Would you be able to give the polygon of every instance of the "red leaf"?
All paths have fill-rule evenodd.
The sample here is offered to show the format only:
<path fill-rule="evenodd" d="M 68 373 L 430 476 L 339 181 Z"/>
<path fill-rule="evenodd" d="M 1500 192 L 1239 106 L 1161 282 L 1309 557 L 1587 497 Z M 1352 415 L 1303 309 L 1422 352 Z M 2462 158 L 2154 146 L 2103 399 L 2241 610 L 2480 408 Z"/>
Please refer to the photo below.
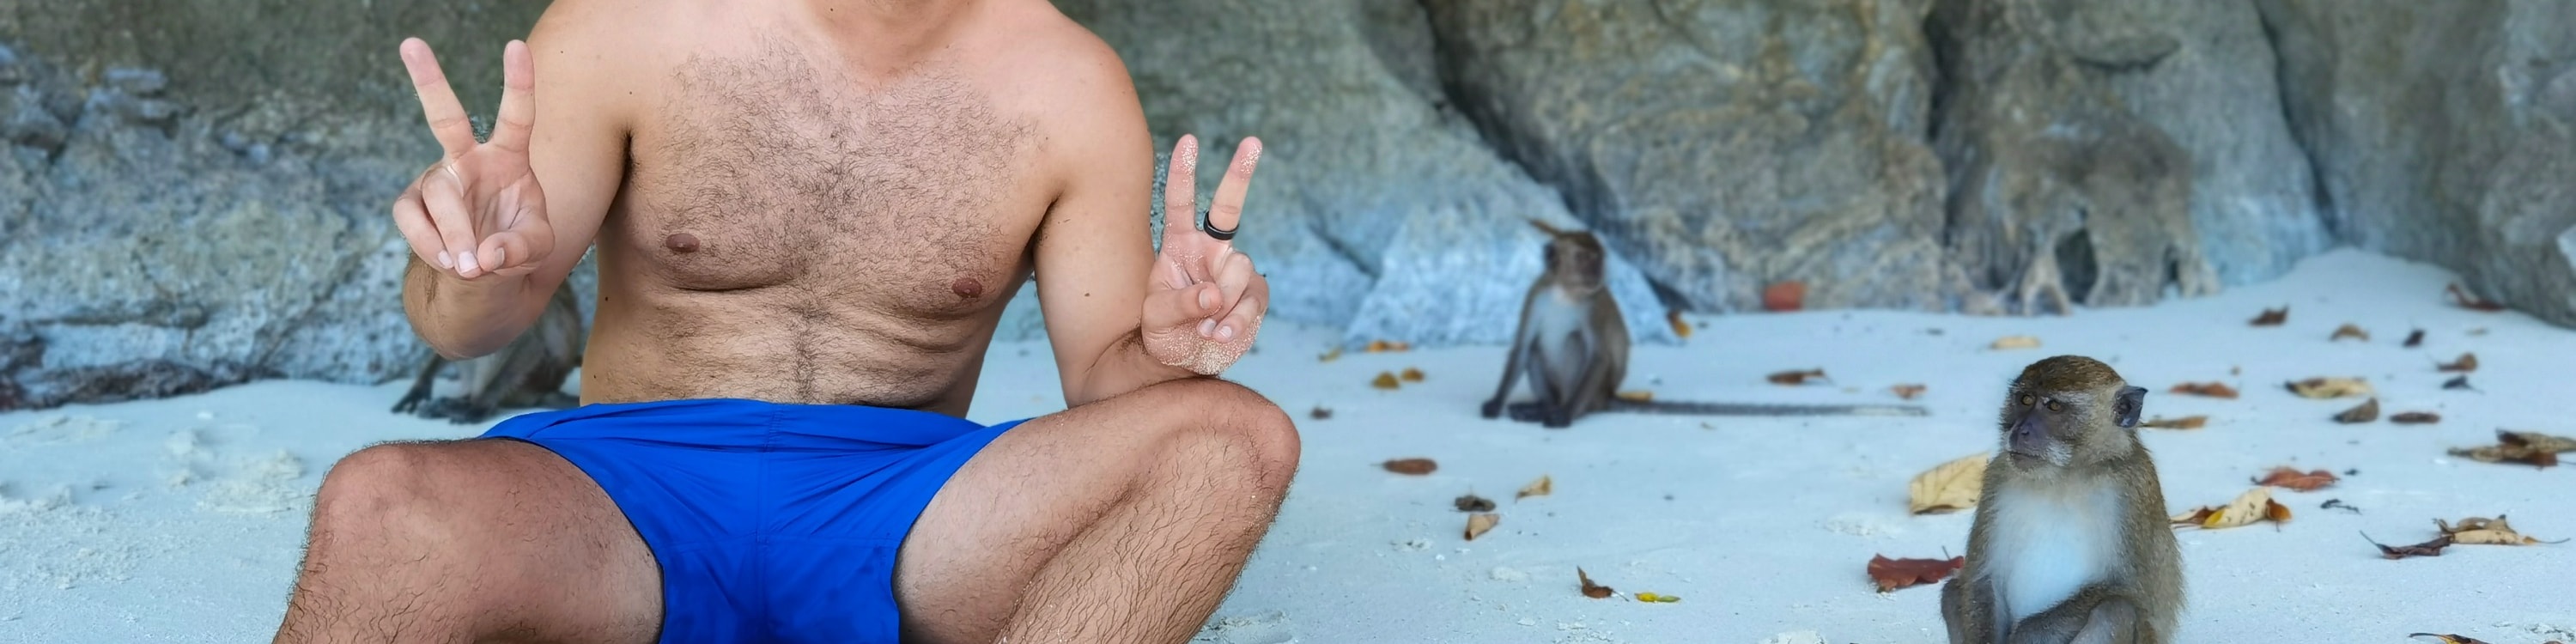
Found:
<path fill-rule="evenodd" d="M 2304 492 L 2311 491 L 2332 485 L 2339 480 L 2332 472 L 2321 469 L 2303 473 L 2289 467 L 2277 467 L 2269 471 L 2268 475 L 2256 481 L 2255 484 L 2279 487 Z"/>
<path fill-rule="evenodd" d="M 1765 310 L 1776 312 L 1797 311 L 1803 309 L 1803 299 L 1806 293 L 1806 286 L 1801 281 L 1784 281 L 1773 284 L 1766 288 L 1762 296 Z"/>
<path fill-rule="evenodd" d="M 1883 593 L 1916 585 L 1938 583 L 1963 567 L 1965 560 L 1963 556 L 1946 559 L 1890 559 L 1877 554 L 1867 565 L 1867 571 L 1876 583 L 1879 592 Z"/>

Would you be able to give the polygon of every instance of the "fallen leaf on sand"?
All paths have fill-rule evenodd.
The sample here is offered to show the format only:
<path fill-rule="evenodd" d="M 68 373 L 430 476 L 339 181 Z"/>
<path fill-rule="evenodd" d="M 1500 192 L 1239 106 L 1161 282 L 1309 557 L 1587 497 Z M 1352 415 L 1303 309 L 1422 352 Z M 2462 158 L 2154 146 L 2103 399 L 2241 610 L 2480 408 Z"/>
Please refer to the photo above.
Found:
<path fill-rule="evenodd" d="M 2230 399 L 2238 398 L 2239 392 L 2221 382 L 2195 383 L 2185 382 L 2177 385 L 2170 389 L 2171 393 Z"/>
<path fill-rule="evenodd" d="M 2421 329 L 2414 329 L 2404 341 L 2402 346 L 2406 348 L 2414 348 L 2420 346 L 2425 335 L 2425 331 Z"/>
<path fill-rule="evenodd" d="M 2412 411 L 2398 413 L 2390 416 L 2388 421 L 2398 424 L 2427 424 L 2438 423 L 2441 418 L 2439 414 L 2431 412 Z"/>
<path fill-rule="evenodd" d="M 2381 550 L 2384 558 L 2394 560 L 2412 557 L 2440 557 L 2443 549 L 2453 544 L 2452 539 L 2446 535 L 2424 543 L 2405 546 L 2388 546 L 2371 539 L 2364 533 L 2364 539 Z"/>
<path fill-rule="evenodd" d="M 2284 323 L 2290 308 L 2285 306 L 2279 309 L 2266 309 L 2249 323 L 2253 326 L 2278 326 Z"/>
<path fill-rule="evenodd" d="M 1803 385 L 1810 379 L 1826 379 L 1825 373 L 1821 368 L 1802 371 L 1783 371 L 1773 373 L 1767 376 L 1767 380 L 1773 384 L 1788 385 Z"/>
<path fill-rule="evenodd" d="M 2498 430 L 2498 444 L 2473 448 L 2453 448 L 2448 451 L 2449 455 L 2466 457 L 2483 462 L 2494 463 L 2510 462 L 2528 464 L 2543 468 L 2558 465 L 2558 452 L 2576 451 L 2576 440 L 2547 434 Z"/>
<path fill-rule="evenodd" d="M 1867 566 L 1867 573 L 1876 583 L 1879 593 L 1886 593 L 1898 589 L 1924 584 L 1938 583 L 1963 567 L 1965 562 L 1964 556 L 1947 559 L 1889 559 L 1882 554 L 1874 556 Z"/>
<path fill-rule="evenodd" d="M 1604 599 L 1612 596 L 1616 593 L 1612 588 L 1594 583 L 1582 569 L 1578 566 L 1578 578 L 1580 582 L 1582 595 L 1596 599 Z"/>
<path fill-rule="evenodd" d="M 2508 524 L 2505 514 L 2492 519 L 2477 517 L 2464 518 L 2456 526 L 2435 518 L 2437 526 L 2443 534 L 2459 544 L 2492 545 L 2527 545 L 2564 543 L 2565 539 L 2557 541 L 2545 541 L 2518 533 Z"/>
<path fill-rule="evenodd" d="M 2449 363 L 2437 364 L 2437 370 L 2444 372 L 2457 372 L 2461 373 L 2474 372 L 2478 367 L 2478 361 L 2473 353 L 2463 353 L 2456 361 Z"/>
<path fill-rule="evenodd" d="M 2346 323 L 2337 328 L 2330 337 L 2330 341 L 2337 341 L 2347 338 L 2355 338 L 2365 342 L 2369 341 L 2370 337 L 2367 332 L 2354 324 Z"/>
<path fill-rule="evenodd" d="M 1996 350 L 2030 349 L 2041 346 L 2039 339 L 2034 336 L 2007 336 L 1994 341 L 1989 348 Z"/>
<path fill-rule="evenodd" d="M 1318 405 L 1310 411 L 1310 417 L 1319 420 L 1330 419 L 1334 413 L 1332 409 Z"/>
<path fill-rule="evenodd" d="M 2271 469 L 2265 477 L 2255 480 L 2255 484 L 2285 488 L 2302 492 L 2312 491 L 2335 484 L 2339 479 L 2329 471 L 2320 469 L 2304 473 L 2290 467 L 2283 466 Z"/>
<path fill-rule="evenodd" d="M 1637 389 L 1639 390 L 1631 390 L 1619 391 L 1614 394 L 1617 398 L 1634 402 L 1650 402 L 1653 398 L 1653 392 L 1649 390 Z"/>
<path fill-rule="evenodd" d="M 1693 329 L 1682 316 L 1682 312 L 1678 309 L 1668 309 L 1667 321 L 1677 336 L 1686 339 L 1691 335 Z"/>
<path fill-rule="evenodd" d="M 1934 514 L 1952 512 L 1972 508 L 1980 497 L 1983 477 L 1991 458 L 1990 454 L 1982 452 L 1947 462 L 1917 475 L 1909 483 L 1910 508 L 1913 514 Z"/>
<path fill-rule="evenodd" d="M 2409 638 L 2422 637 L 2433 637 L 2438 639 L 2444 644 L 2489 644 L 2488 642 L 2465 636 L 2454 634 L 2410 633 Z"/>
<path fill-rule="evenodd" d="M 1766 311 L 1780 312 L 1797 311 L 1803 308 L 1803 299 L 1806 293 L 1806 285 L 1799 281 L 1785 281 L 1772 284 L 1763 291 L 1763 305 Z"/>
<path fill-rule="evenodd" d="M 2505 310 L 2505 306 L 2478 296 L 2456 283 L 2447 286 L 2447 292 L 2456 304 L 2462 308 L 2485 312 L 2495 312 Z"/>
<path fill-rule="evenodd" d="M 2379 405 L 2375 397 L 2357 406 L 2336 414 L 2333 418 L 2336 422 L 2348 424 L 2366 423 L 2374 421 L 2378 418 L 2380 411 Z"/>
<path fill-rule="evenodd" d="M 1521 488 L 1516 494 L 1515 501 L 1534 496 L 1545 496 L 1552 493 L 1552 480 L 1548 475 L 1543 475 Z"/>
<path fill-rule="evenodd" d="M 1386 461 L 1382 465 L 1387 471 L 1400 474 L 1413 475 L 1427 475 L 1437 470 L 1436 462 L 1428 458 L 1405 458 Z"/>
<path fill-rule="evenodd" d="M 1496 505 L 1493 501 L 1471 493 L 1456 498 L 1453 503 L 1458 511 L 1465 512 L 1489 512 L 1495 509 Z"/>
<path fill-rule="evenodd" d="M 1366 351 L 1371 353 L 1392 352 L 1403 352 L 1409 350 L 1409 343 L 1383 340 L 1372 340 L 1366 347 Z"/>
<path fill-rule="evenodd" d="M 1339 347 L 1334 347 L 1321 354 L 1318 357 L 1319 362 L 1331 362 L 1338 359 L 1343 354 L 1343 349 Z"/>
<path fill-rule="evenodd" d="M 1424 380 L 1425 376 L 1423 372 L 1416 368 L 1408 367 L 1401 372 L 1400 379 L 1407 382 L 1420 382 Z"/>
<path fill-rule="evenodd" d="M 1677 602 L 1681 599 L 1676 596 L 1656 593 L 1652 592 L 1639 592 L 1634 595 L 1635 599 L 1640 602 L 1651 603 L 1670 603 Z"/>
<path fill-rule="evenodd" d="M 2445 382 L 2442 387 L 2447 390 L 2462 389 L 2476 391 L 2476 389 L 2470 384 L 2467 375 L 2462 375 L 2453 378 Z"/>
<path fill-rule="evenodd" d="M 2184 430 L 2196 430 L 2204 427 L 2208 419 L 2207 415 L 2194 415 L 2175 419 L 2167 419 L 2160 417 L 2141 423 L 2142 427 L 2163 429 Z"/>
<path fill-rule="evenodd" d="M 1371 385 L 1376 388 L 1390 390 L 1396 389 L 1400 387 L 1400 383 L 1397 376 L 1390 372 L 1382 372 L 1371 381 Z"/>
<path fill-rule="evenodd" d="M 1899 384 L 1891 387 L 1891 392 L 1902 399 L 1913 400 L 1926 391 L 1926 386 L 1921 384 Z"/>
<path fill-rule="evenodd" d="M 2217 529 L 2243 526 L 2265 520 L 2281 523 L 2291 519 L 2290 509 L 2272 500 L 2269 487 L 2255 487 L 2222 507 L 2205 506 L 2171 517 L 2172 522 L 2177 526 L 2192 526 L 2204 529 Z"/>
<path fill-rule="evenodd" d="M 2286 387 L 2292 392 L 2305 398 L 2322 399 L 2372 395 L 2374 391 L 2367 381 L 2360 378 L 2338 377 L 2316 377 L 2286 383 Z"/>
<path fill-rule="evenodd" d="M 1471 514 L 1468 518 L 1464 533 L 1465 540 L 1472 541 L 1483 534 L 1489 531 L 1499 523 L 1500 518 L 1498 514 L 1486 513 Z"/>

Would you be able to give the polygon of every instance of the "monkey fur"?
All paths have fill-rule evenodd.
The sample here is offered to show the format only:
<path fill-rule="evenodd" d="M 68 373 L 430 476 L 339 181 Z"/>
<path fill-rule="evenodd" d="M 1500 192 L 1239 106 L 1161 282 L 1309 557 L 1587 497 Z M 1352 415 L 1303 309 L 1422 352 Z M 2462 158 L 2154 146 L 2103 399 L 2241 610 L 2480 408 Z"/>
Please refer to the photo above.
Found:
<path fill-rule="evenodd" d="M 2033 362 L 2013 381 L 2000 416 L 2000 452 L 1988 463 L 1968 545 L 1965 568 L 1943 586 L 1941 604 L 1950 644 L 2166 644 L 2172 639 L 2184 602 L 2180 555 L 2170 528 L 2155 465 L 2136 431 L 2146 390 L 2128 384 L 2111 367 L 2088 357 L 2064 355 Z"/>
<path fill-rule="evenodd" d="M 1604 245 L 1591 232 L 1562 230 L 1533 219 L 1530 223 L 1551 237 L 1545 249 L 1543 271 L 1527 292 L 1517 329 L 1497 392 L 1480 409 L 1485 419 L 1506 414 L 1515 421 L 1539 423 L 1548 428 L 1567 428 L 1579 415 L 1607 411 L 1709 415 L 1925 415 L 1921 407 L 1893 405 L 1784 405 L 1626 400 L 1615 395 L 1624 378 L 1631 348 L 1630 336 L 1618 306 L 1606 283 Z M 1525 376 L 1536 400 L 1505 405 L 1515 385 Z"/>
<path fill-rule="evenodd" d="M 567 408 L 579 405 L 579 400 L 560 391 L 565 380 L 580 363 L 587 337 L 581 321 L 578 298 L 569 287 L 559 285 L 537 322 L 501 350 L 485 356 L 457 362 L 461 383 L 460 396 L 432 398 L 434 379 L 450 361 L 430 350 L 409 391 L 391 408 L 394 413 L 411 413 L 424 418 L 444 418 L 458 424 L 481 423 L 503 408 Z"/>

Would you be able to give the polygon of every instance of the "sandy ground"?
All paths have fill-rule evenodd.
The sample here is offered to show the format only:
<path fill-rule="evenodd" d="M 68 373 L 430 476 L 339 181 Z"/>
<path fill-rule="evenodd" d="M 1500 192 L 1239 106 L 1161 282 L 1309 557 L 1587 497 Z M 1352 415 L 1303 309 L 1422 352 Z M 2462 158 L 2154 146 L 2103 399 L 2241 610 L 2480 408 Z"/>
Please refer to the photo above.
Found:
<path fill-rule="evenodd" d="M 2324 491 L 2277 493 L 2296 514 L 2287 524 L 2180 533 L 2191 601 L 2181 642 L 2405 642 L 2409 632 L 2463 633 L 2500 644 L 2576 641 L 2576 545 L 2455 546 L 2442 557 L 2384 561 L 2359 533 L 2396 545 L 2433 538 L 2433 520 L 2508 514 L 2523 532 L 2550 539 L 2576 536 L 2576 469 L 2478 463 L 2444 455 L 2444 448 L 2490 443 L 2498 427 L 2576 436 L 2565 410 L 2576 389 L 2576 334 L 2512 313 L 2476 313 L 2444 304 L 2445 271 L 2347 250 L 2317 257 L 2279 281 L 2159 306 L 2034 319 L 1844 311 L 1703 317 L 1687 346 L 1640 349 L 1628 384 L 1668 399 L 1780 402 L 1891 402 L 1890 384 L 1925 383 L 1929 418 L 1713 419 L 1604 414 L 1559 431 L 1477 418 L 1503 357 L 1496 346 L 1346 356 L 1318 361 L 1332 333 L 1277 323 L 1232 375 L 1288 407 L 1304 429 L 1304 463 L 1277 526 L 1200 640 L 1214 642 L 1940 642 L 1935 586 L 1878 593 L 1862 570 L 1871 556 L 1934 557 L 1963 553 L 1969 515 L 1909 516 L 1906 481 L 1928 467 L 1989 448 L 2003 385 L 2025 363 L 2062 352 L 2098 356 L 2150 391 L 2147 416 L 2210 415 L 2205 430 L 2148 432 L 2172 509 L 2227 502 L 2275 464 L 2356 472 Z M 0 414 L 0 642 L 263 642 L 281 613 L 314 488 L 333 459 L 375 441 L 471 436 L 482 429 L 388 415 L 400 388 L 266 381 L 185 398 Z M 973 418 L 990 423 L 1061 407 L 1043 344 L 996 346 Z M 2438 411 L 2439 425 L 2335 424 L 2328 417 L 2358 401 L 2297 399 L 2280 383 L 2313 376 L 2366 376 L 2386 411 Z M 1499 501 L 1501 526 L 1469 543 L 1450 499 L 1470 491 Z M 2477 352 L 2476 391 L 2444 390 L 2434 363 Z M 2216 379 L 2246 392 L 2237 401 L 2168 395 L 2172 384 Z M 1764 382 L 1767 372 L 1822 367 L 1833 383 L 1788 388 Z M 1390 475 L 1377 462 L 1416 455 L 1440 462 L 1430 476 Z M 1418 366 L 1428 377 L 1391 392 L 1370 387 L 1374 374 Z M 1577 592 L 1576 566 L 1622 594 L 1597 601 Z M 1541 474 L 1552 477 L 1554 494 L 1513 501 L 1512 492 Z M 2040 349 L 1991 351 L 1988 344 L 2010 334 L 2039 337 Z M 2262 308 L 2291 306 L 2285 326 L 2249 327 Z M 2370 331 L 2370 342 L 2327 340 L 2345 322 Z M 1637 590 L 1682 596 L 1679 603 L 1634 602 Z M 2398 346 L 2413 328 L 2427 332 L 2420 349 Z M 2319 509 L 2330 498 L 2361 511 Z"/>

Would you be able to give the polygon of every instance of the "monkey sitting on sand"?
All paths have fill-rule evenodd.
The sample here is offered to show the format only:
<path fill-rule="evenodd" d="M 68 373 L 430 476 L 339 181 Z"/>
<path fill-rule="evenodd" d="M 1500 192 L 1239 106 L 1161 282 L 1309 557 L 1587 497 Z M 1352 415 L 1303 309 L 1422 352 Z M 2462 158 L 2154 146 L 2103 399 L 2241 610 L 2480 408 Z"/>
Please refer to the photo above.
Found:
<path fill-rule="evenodd" d="M 436 376 L 449 361 L 431 350 L 410 389 L 390 410 L 396 413 L 411 413 L 424 418 L 444 418 L 458 424 L 481 423 L 503 408 L 569 408 L 578 405 L 578 400 L 561 392 L 564 381 L 580 363 L 586 340 L 577 297 L 568 285 L 559 285 L 538 321 L 509 344 L 492 354 L 458 362 L 461 382 L 460 396 L 432 399 L 432 389 Z"/>
<path fill-rule="evenodd" d="M 1548 235 L 1543 272 L 1528 291 L 1498 390 L 1480 409 L 1484 418 L 1496 418 L 1507 411 L 1514 421 L 1537 422 L 1548 428 L 1566 428 L 1579 416 L 1603 410 L 1673 414 L 1730 415 L 1924 415 L 1921 407 L 1890 405 L 1784 405 L 1628 400 L 1615 395 L 1625 376 L 1631 344 L 1627 327 L 1606 280 L 1606 249 L 1590 231 L 1563 231 L 1533 219 L 1530 223 Z M 1537 400 L 1505 405 L 1518 380 L 1525 375 Z"/>
<path fill-rule="evenodd" d="M 1988 463 L 1962 570 L 1943 587 L 1941 605 L 1951 644 L 2164 644 L 2172 638 L 2184 603 L 2179 552 L 2169 525 L 2155 465 L 2136 433 L 2145 389 L 2129 385 L 2110 366 L 2083 356 L 2054 356 L 2029 365 L 2011 385 L 2000 418 L 2001 451 Z"/>

